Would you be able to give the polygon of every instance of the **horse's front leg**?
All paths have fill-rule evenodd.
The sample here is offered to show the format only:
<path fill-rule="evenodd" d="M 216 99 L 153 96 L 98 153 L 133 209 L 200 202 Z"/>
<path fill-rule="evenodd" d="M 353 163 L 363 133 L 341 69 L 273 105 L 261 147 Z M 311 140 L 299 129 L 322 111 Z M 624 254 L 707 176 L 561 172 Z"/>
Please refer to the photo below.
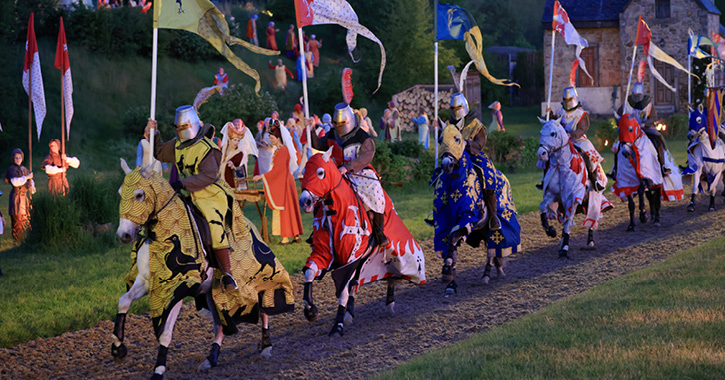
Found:
<path fill-rule="evenodd" d="M 541 224 L 547 236 L 554 238 L 556 237 L 556 229 L 550 225 L 547 216 L 547 210 L 549 206 L 553 201 L 553 198 L 548 191 L 543 195 L 543 200 L 540 205 L 540 212 Z"/>
<path fill-rule="evenodd" d="M 629 232 L 633 232 L 636 230 L 635 225 L 634 217 L 635 205 L 634 200 L 632 195 L 631 194 L 627 196 L 630 221 L 626 231 Z"/>
<path fill-rule="evenodd" d="M 111 353 L 114 358 L 123 359 L 127 354 L 127 346 L 123 343 L 124 339 L 125 324 L 127 313 L 132 303 L 136 300 L 142 297 L 148 293 L 148 281 L 139 273 L 129 291 L 120 297 L 118 307 L 118 312 L 116 316 L 113 333 L 112 337 L 113 341 L 111 349 Z"/>
<path fill-rule="evenodd" d="M 340 295 L 338 299 L 338 308 L 334 323 L 332 328 L 328 335 L 331 336 L 337 334 L 342 337 L 344 334 L 344 322 L 347 309 L 347 306 L 350 294 L 349 291 L 349 280 L 344 286 L 343 290 Z"/>
<path fill-rule="evenodd" d="M 639 219 L 642 224 L 647 223 L 649 219 L 646 211 L 646 207 L 644 201 L 644 195 L 646 194 L 651 206 L 652 204 L 651 197 L 649 189 L 645 190 L 645 185 L 641 184 L 638 190 L 639 208 Z"/>
<path fill-rule="evenodd" d="M 399 280 L 395 279 L 389 279 L 387 284 L 386 303 L 386 312 L 390 315 L 395 315 L 395 287 Z"/>
<path fill-rule="evenodd" d="M 213 342 L 208 357 L 199 366 L 199 371 L 203 372 L 217 366 L 220 353 L 221 346 L 223 342 L 224 337 L 223 332 L 223 326 L 215 322 L 213 326 L 214 337 Z"/>
<path fill-rule="evenodd" d="M 151 380 L 162 380 L 164 372 L 166 371 L 166 363 L 168 350 L 172 337 L 174 326 L 182 305 L 182 301 L 178 301 L 172 308 L 168 316 L 167 321 L 161 334 L 158 340 L 159 342 L 159 348 L 156 363 L 154 369 L 154 373 L 151 378 Z"/>
<path fill-rule="evenodd" d="M 313 322 L 317 320 L 318 316 L 318 309 L 314 303 L 312 294 L 313 288 L 312 288 L 314 279 L 316 275 L 318 269 L 316 264 L 314 262 L 310 263 L 310 267 L 304 271 L 305 279 L 303 294 L 303 303 L 304 307 L 303 312 L 304 315 L 308 321 Z"/>
<path fill-rule="evenodd" d="M 269 331 L 269 316 L 261 311 L 260 314 L 262 327 L 261 330 L 262 333 L 260 347 L 260 356 L 267 358 L 271 357 L 272 353 L 272 347 L 271 337 Z"/>
<path fill-rule="evenodd" d="M 562 233 L 561 248 L 560 246 L 559 257 L 561 259 L 569 259 L 568 253 L 569 249 L 570 232 L 572 227 L 574 223 L 574 217 L 572 214 L 564 223 Z"/>

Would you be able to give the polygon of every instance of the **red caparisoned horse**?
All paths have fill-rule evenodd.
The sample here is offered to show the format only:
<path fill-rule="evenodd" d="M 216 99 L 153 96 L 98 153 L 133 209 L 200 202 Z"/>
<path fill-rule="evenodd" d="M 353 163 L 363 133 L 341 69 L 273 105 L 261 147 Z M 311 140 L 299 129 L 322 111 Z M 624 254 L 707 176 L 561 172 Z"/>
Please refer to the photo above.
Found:
<path fill-rule="evenodd" d="M 391 314 L 394 310 L 394 285 L 399 280 L 407 280 L 416 284 L 425 284 L 425 263 L 422 249 L 402 222 L 387 194 L 384 194 L 386 202 L 384 230 L 390 242 L 386 247 L 379 247 L 371 235 L 372 228 L 363 203 L 351 187 L 348 179 L 341 175 L 331 156 L 333 147 L 326 152 L 310 155 L 305 167 L 300 205 L 305 212 L 316 211 L 313 223 L 312 251 L 304 267 L 305 282 L 304 289 L 304 314 L 308 320 L 313 321 L 317 319 L 317 310 L 312 297 L 312 281 L 323 277 L 326 272 L 331 271 L 338 299 L 338 310 L 330 335 L 336 334 L 343 335 L 344 322 L 351 322 L 354 315 L 354 295 L 360 285 L 378 280 L 388 280 L 386 307 Z"/>

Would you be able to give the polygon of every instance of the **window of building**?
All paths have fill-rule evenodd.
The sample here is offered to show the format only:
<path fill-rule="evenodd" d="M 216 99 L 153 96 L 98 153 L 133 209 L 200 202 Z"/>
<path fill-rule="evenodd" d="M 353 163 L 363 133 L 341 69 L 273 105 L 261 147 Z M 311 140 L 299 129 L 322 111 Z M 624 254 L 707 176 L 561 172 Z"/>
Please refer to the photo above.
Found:
<path fill-rule="evenodd" d="M 655 0 L 655 4 L 656 18 L 660 19 L 663 18 L 669 18 L 670 16 L 670 0 Z"/>
<path fill-rule="evenodd" d="M 576 83 L 577 87 L 596 87 L 599 85 L 598 74 L 598 45 L 593 45 L 582 50 L 581 55 L 580 55 L 586 66 L 587 71 L 592 77 L 587 76 L 580 66 L 577 70 Z"/>

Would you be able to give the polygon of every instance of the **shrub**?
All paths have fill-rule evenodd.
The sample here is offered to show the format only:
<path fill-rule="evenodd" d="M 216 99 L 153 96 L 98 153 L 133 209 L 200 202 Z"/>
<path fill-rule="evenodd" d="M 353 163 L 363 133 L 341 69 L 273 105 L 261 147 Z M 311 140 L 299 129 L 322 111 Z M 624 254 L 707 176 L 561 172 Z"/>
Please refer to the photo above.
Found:
<path fill-rule="evenodd" d="M 606 148 L 611 147 L 614 142 L 618 137 L 618 132 L 616 120 L 612 118 L 607 121 L 595 121 L 594 126 L 596 127 L 595 140 L 597 141 L 590 140 L 596 145 L 596 149 L 600 151 Z"/>
<path fill-rule="evenodd" d="M 506 166 L 510 169 L 529 167 L 535 165 L 537 158 L 536 153 L 538 149 L 538 140 L 532 137 L 528 138 L 521 138 L 509 133 L 496 131 L 489 134 L 484 150 L 491 160 L 496 164 Z"/>
<path fill-rule="evenodd" d="M 206 123 L 210 123 L 217 127 L 217 132 L 219 132 L 225 123 L 237 118 L 242 119 L 252 132 L 256 133 L 256 122 L 270 115 L 272 111 L 277 109 L 277 104 L 274 97 L 269 93 L 265 91 L 260 91 L 260 96 L 256 95 L 253 88 L 249 86 L 237 85 L 232 85 L 223 96 L 213 95 L 204 106 L 199 107 L 199 117 Z"/>
<path fill-rule="evenodd" d="M 667 129 L 662 133 L 667 136 L 675 138 L 684 138 L 687 134 L 689 127 L 689 120 L 687 115 L 681 114 L 674 114 L 666 121 Z"/>

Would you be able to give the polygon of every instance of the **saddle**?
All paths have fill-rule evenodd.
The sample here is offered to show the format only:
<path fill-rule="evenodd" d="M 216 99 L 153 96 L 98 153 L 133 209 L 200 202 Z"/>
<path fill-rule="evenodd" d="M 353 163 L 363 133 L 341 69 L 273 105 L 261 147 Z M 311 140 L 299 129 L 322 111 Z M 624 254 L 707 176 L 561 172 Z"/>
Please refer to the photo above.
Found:
<path fill-rule="evenodd" d="M 204 249 L 206 258 L 212 267 L 218 267 L 218 264 L 213 253 L 211 232 L 207 221 L 201 212 L 188 197 L 180 196 L 188 210 L 191 218 L 196 226 L 197 235 L 201 240 L 201 244 Z"/>

